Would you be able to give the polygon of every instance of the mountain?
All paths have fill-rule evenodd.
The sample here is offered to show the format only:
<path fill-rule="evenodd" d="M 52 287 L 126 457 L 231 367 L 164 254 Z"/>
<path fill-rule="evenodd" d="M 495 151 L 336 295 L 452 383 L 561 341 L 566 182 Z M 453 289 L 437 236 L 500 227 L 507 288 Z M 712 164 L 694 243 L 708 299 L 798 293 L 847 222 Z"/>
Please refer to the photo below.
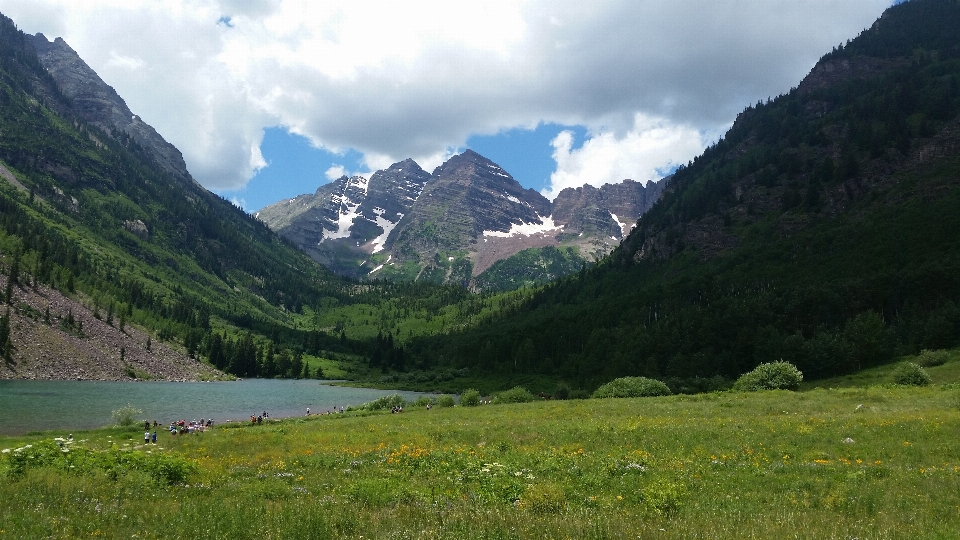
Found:
<path fill-rule="evenodd" d="M 61 37 L 50 42 L 41 32 L 33 36 L 27 36 L 35 49 L 42 66 L 55 80 L 60 91 L 70 102 L 70 110 L 85 121 L 109 134 L 119 130 L 132 137 L 135 142 L 144 148 L 165 171 L 176 177 L 192 181 L 180 151 L 161 137 L 155 130 L 130 111 L 123 99 L 93 71 Z"/>
<path fill-rule="evenodd" d="M 373 174 L 368 182 L 361 177 L 343 178 L 320 187 L 315 194 L 296 197 L 264 208 L 255 215 L 330 269 L 348 276 L 458 284 L 483 289 L 509 289 L 562 277 L 608 254 L 620 241 L 635 221 L 657 199 L 665 182 L 651 182 L 647 186 L 628 180 L 621 184 L 563 190 L 553 203 L 532 189 L 524 189 L 514 178 L 495 163 L 469 149 L 444 163 L 429 175 L 410 159 Z M 559 254 L 563 264 L 546 265 L 545 259 L 556 260 Z"/>
<path fill-rule="evenodd" d="M 266 356 L 290 359 L 321 348 L 348 353 L 366 348 L 331 328 L 329 332 L 299 329 L 294 322 L 304 306 L 348 305 L 362 296 L 350 284 L 331 274 L 257 220 L 193 182 L 179 152 L 129 110 L 122 99 L 61 40 L 22 34 L 9 19 L 0 15 L 0 288 L 3 307 L 0 311 L 0 378 L 203 379 L 224 377 L 224 371 L 243 376 L 300 376 L 303 372 L 261 363 Z"/>
<path fill-rule="evenodd" d="M 439 338 L 421 338 L 407 347 L 411 358 L 509 376 L 547 374 L 588 389 L 621 375 L 641 375 L 668 380 L 675 390 L 713 389 L 762 363 L 784 359 L 797 365 L 808 380 L 851 372 L 920 350 L 956 346 L 960 341 L 960 67 L 960 3 L 953 0 L 913 0 L 890 7 L 876 23 L 853 40 L 826 54 L 795 89 L 770 101 L 746 108 L 723 138 L 674 174 L 662 195 L 618 248 L 598 266 L 545 287 L 504 317 Z"/>
<path fill-rule="evenodd" d="M 388 237 L 401 218 L 409 212 L 430 176 L 412 160 L 406 160 L 373 174 L 368 182 L 364 177 L 342 177 L 333 182 L 320 186 L 315 194 L 302 195 L 292 199 L 278 202 L 259 211 L 255 215 L 306 252 L 316 261 L 341 274 L 356 276 L 364 274 L 360 266 L 369 254 L 381 253 Z"/>

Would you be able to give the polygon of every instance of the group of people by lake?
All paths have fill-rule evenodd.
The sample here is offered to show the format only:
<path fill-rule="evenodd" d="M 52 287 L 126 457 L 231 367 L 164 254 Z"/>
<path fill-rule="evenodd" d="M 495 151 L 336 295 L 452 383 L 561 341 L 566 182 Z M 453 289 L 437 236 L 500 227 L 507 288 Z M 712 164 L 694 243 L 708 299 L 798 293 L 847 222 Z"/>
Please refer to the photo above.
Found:
<path fill-rule="evenodd" d="M 213 426 L 213 420 L 201 418 L 199 421 L 195 420 L 188 422 L 184 420 L 174 421 L 170 423 L 168 430 L 172 436 L 191 434 L 198 434 L 204 431 L 206 427 Z M 148 421 L 144 421 L 144 444 L 157 444 L 157 431 L 159 424 L 155 419 L 152 424 L 152 434 L 151 431 L 151 423 Z"/>
<path fill-rule="evenodd" d="M 250 420 L 251 424 L 262 424 L 263 421 L 269 419 L 269 415 L 267 411 L 264 410 L 261 415 L 257 415 L 253 414 L 250 416 Z"/>

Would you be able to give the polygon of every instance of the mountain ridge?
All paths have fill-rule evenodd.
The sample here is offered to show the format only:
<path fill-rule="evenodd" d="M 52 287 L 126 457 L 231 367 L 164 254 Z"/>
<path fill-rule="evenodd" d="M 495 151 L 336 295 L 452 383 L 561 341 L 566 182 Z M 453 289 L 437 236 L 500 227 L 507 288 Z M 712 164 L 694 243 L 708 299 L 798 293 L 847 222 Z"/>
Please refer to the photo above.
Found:
<path fill-rule="evenodd" d="M 457 283 L 465 286 L 502 288 L 479 276 L 498 262 L 530 249 L 573 247 L 568 253 L 578 260 L 571 268 L 593 263 L 611 251 L 640 216 L 657 198 L 667 180 L 643 184 L 626 179 L 623 183 L 564 189 L 553 203 L 535 190 L 522 187 L 508 172 L 475 151 L 468 150 L 451 158 L 428 175 L 410 158 L 372 175 L 368 185 L 407 186 L 401 201 L 380 188 L 383 197 L 343 196 L 341 183 L 362 183 L 361 177 L 343 178 L 322 186 L 316 192 L 270 205 L 255 214 L 277 232 L 294 242 L 319 262 L 346 276 Z M 523 280 L 521 274 L 539 271 L 538 265 L 525 269 L 514 265 L 512 271 L 521 282 L 542 283 L 543 279 Z M 555 220 L 554 207 L 560 211 Z"/>
<path fill-rule="evenodd" d="M 662 195 L 623 242 L 601 265 L 550 284 L 508 315 L 442 338 L 420 338 L 410 345 L 412 356 L 514 377 L 549 374 L 588 389 L 619 376 L 645 376 L 668 381 L 674 391 L 709 391 L 764 362 L 783 360 L 795 364 L 809 380 L 852 372 L 922 350 L 945 348 L 960 344 L 960 254 L 955 243 L 960 234 L 960 21 L 960 3 L 950 0 L 914 0 L 890 7 L 874 25 L 846 44 L 825 55 L 795 89 L 767 102 L 747 107 L 724 137 L 676 171 Z"/>
<path fill-rule="evenodd" d="M 149 151 L 158 164 L 175 177 L 194 182 L 178 149 L 168 142 L 151 126 L 145 123 L 127 107 L 126 103 L 113 88 L 105 83 L 62 38 L 58 37 L 51 43 L 41 32 L 27 37 L 35 49 L 41 63 L 57 82 L 59 89 L 71 102 L 71 110 L 87 122 L 109 133 L 119 130 L 129 135 L 139 144 Z"/>

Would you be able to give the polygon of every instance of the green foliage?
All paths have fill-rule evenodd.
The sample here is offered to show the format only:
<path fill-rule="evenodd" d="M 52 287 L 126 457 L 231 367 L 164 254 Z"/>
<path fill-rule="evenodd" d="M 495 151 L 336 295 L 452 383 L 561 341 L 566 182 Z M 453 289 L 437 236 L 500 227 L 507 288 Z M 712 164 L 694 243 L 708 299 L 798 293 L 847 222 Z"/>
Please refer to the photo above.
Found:
<path fill-rule="evenodd" d="M 455 406 L 456 402 L 453 396 L 448 394 L 444 394 L 437 397 L 436 402 L 437 407 L 444 408 L 451 407 Z"/>
<path fill-rule="evenodd" d="M 566 496 L 562 486 L 555 484 L 537 484 L 525 490 L 519 502 L 522 507 L 529 510 L 535 514 L 559 514 L 566 506 Z"/>
<path fill-rule="evenodd" d="M 364 404 L 357 408 L 361 410 L 377 411 L 380 410 L 391 409 L 395 407 L 402 407 L 407 404 L 405 399 L 398 394 L 390 394 L 392 395 L 383 396 L 373 401 Z"/>
<path fill-rule="evenodd" d="M 931 384 L 932 380 L 929 374 L 918 364 L 911 362 L 903 362 L 897 366 L 893 374 L 893 380 L 896 384 L 912 386 L 926 386 Z"/>
<path fill-rule="evenodd" d="M 672 395 L 671 391 L 664 382 L 644 377 L 622 377 L 609 382 L 601 386 L 593 393 L 592 397 L 596 399 L 609 398 L 625 398 L 640 397 L 661 396 Z"/>
<path fill-rule="evenodd" d="M 492 403 L 496 404 L 517 403 L 523 403 L 535 401 L 538 398 L 521 386 L 517 386 L 507 390 L 496 394 L 492 399 Z"/>
<path fill-rule="evenodd" d="M 960 10 L 953 0 L 922 0 L 898 4 L 871 30 L 827 56 L 807 85 L 745 109 L 724 137 L 674 174 L 669 187 L 613 255 L 586 272 L 547 285 L 498 318 L 434 338 L 413 339 L 406 348 L 424 364 L 474 366 L 486 373 L 520 375 L 548 373 L 591 389 L 617 377 L 639 375 L 661 379 L 733 379 L 760 363 L 780 358 L 795 365 L 810 380 L 853 373 L 923 349 L 946 348 L 960 345 L 960 253 L 955 249 L 960 227 L 960 156 L 952 150 L 920 160 L 923 149 L 937 144 L 956 149 L 955 123 L 960 112 L 960 50 L 955 46 Z M 852 73 L 870 66 L 871 77 L 847 76 L 827 70 L 838 62 L 849 63 Z"/>
<path fill-rule="evenodd" d="M 125 427 L 134 425 L 138 420 L 138 418 L 143 412 L 129 404 L 113 411 L 112 412 L 112 417 L 116 425 Z"/>
<path fill-rule="evenodd" d="M 646 399 L 642 415 L 626 400 L 545 401 L 501 407 L 414 409 L 400 417 L 366 413 L 277 419 L 261 425 L 216 426 L 199 435 L 161 438 L 156 445 L 140 446 L 136 430 L 116 428 L 77 433 L 73 444 L 44 433 L 0 438 L 0 529 L 10 538 L 139 538 L 160 515 L 185 518 L 164 520 L 156 535 L 174 538 L 485 538 L 741 538 L 747 532 L 761 538 L 833 538 L 841 527 L 843 536 L 862 538 L 902 538 L 906 522 L 910 538 L 954 538 L 956 525 L 949 517 L 960 504 L 955 437 L 960 427 L 956 388 L 887 386 L 801 392 L 719 393 Z"/>
<path fill-rule="evenodd" d="M 676 514 L 679 510 L 687 490 L 682 483 L 673 481 L 659 480 L 641 489 L 641 500 L 648 511 L 658 516 L 666 516 Z"/>
<path fill-rule="evenodd" d="M 922 367 L 933 367 L 943 365 L 949 360 L 950 356 L 949 352 L 944 350 L 929 350 L 925 349 L 917 356 L 916 363 Z"/>
<path fill-rule="evenodd" d="M 424 408 L 428 405 L 434 405 L 437 399 L 422 395 L 417 397 L 417 398 L 412 404 L 413 407 Z"/>
<path fill-rule="evenodd" d="M 474 286 L 480 290 L 505 291 L 541 285 L 577 272 L 589 263 L 574 247 L 557 248 L 549 246 L 547 247 L 526 249 L 510 257 L 496 262 L 489 268 L 474 278 Z"/>
<path fill-rule="evenodd" d="M 162 486 L 183 485 L 198 469 L 197 465 L 180 457 L 111 448 L 102 451 L 92 450 L 76 444 L 71 440 L 56 438 L 22 446 L 9 452 L 8 474 L 15 479 L 23 478 L 31 470 L 51 467 L 64 474 L 79 475 L 101 472 L 116 482 L 121 477 L 138 471 L 147 474 L 153 481 Z"/>
<path fill-rule="evenodd" d="M 788 362 L 780 361 L 762 364 L 753 370 L 743 375 L 734 383 L 733 390 L 751 392 L 765 390 L 798 390 L 803 377 L 802 373 L 793 365 Z"/>
<path fill-rule="evenodd" d="M 481 397 L 480 392 L 475 389 L 470 388 L 463 391 L 460 396 L 460 405 L 465 406 L 472 407 L 480 405 Z"/>

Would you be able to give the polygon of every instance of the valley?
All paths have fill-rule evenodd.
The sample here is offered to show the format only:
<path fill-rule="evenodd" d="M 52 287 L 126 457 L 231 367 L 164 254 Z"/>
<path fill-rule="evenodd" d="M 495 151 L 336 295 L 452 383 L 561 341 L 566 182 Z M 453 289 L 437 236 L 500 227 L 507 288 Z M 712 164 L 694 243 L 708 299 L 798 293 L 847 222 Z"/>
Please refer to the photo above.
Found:
<path fill-rule="evenodd" d="M 30 430 L 31 417 L 1 424 L 0 481 L 0 538 L 854 538 L 955 538 L 960 514 L 960 51 L 960 4 L 955 0 L 910 0 L 890 5 L 872 25 L 824 54 L 789 91 L 745 107 L 727 131 L 686 164 L 664 169 L 663 179 L 567 187 L 550 200 L 474 149 L 446 155 L 432 172 L 408 158 L 365 176 L 345 175 L 341 164 L 316 191 L 281 200 L 252 215 L 194 180 L 179 149 L 160 136 L 63 39 L 23 33 L 11 18 L 0 17 L 0 393 L 57 415 L 59 390 L 72 393 L 54 431 Z M 555 162 L 578 159 L 604 140 L 599 134 L 575 147 L 575 129 L 551 139 Z M 200 411 L 218 421 L 204 432 L 161 429 Z M 250 30 L 248 17 L 216 19 L 216 40 Z M 614 81 L 589 81 L 609 93 L 634 92 Z M 135 71 L 145 64 L 115 54 L 109 61 Z M 255 147 L 244 153 L 252 169 L 265 166 Z M 232 55 L 236 76 L 252 50 Z M 369 113 L 389 120 L 389 103 Z M 463 115 L 483 107 L 459 103 Z M 431 57 L 430 71 L 450 59 Z"/>
<path fill-rule="evenodd" d="M 3 378 L 77 377 L 81 368 L 107 378 L 168 379 L 186 377 L 169 362 L 196 362 L 192 377 L 343 377 L 362 384 L 454 391 L 468 384 L 492 391 L 519 379 L 548 395 L 560 384 L 585 393 L 618 376 L 641 375 L 663 380 L 677 393 L 721 389 L 757 364 L 782 357 L 813 379 L 852 373 L 927 349 L 955 347 L 960 326 L 956 252 L 958 80 L 954 6 L 937 0 L 916 0 L 896 7 L 859 36 L 827 54 L 790 92 L 745 108 L 726 135 L 664 180 L 566 188 L 552 201 L 522 185 L 497 164 L 471 150 L 453 156 L 430 173 L 408 158 L 366 177 L 342 177 L 309 194 L 279 202 L 252 216 L 195 183 L 178 152 L 135 114 L 64 41 L 23 34 L 6 18 L 2 36 L 2 160 L 0 257 L 10 331 L 4 338 Z M 73 343 L 62 367 L 41 370 L 35 362 L 50 355 L 34 336 L 41 329 L 44 342 Z M 80 320 L 112 336 L 103 345 L 77 329 Z M 90 357 L 103 356 L 104 369 L 91 370 Z M 75 309 L 73 326 L 59 323 Z"/>

